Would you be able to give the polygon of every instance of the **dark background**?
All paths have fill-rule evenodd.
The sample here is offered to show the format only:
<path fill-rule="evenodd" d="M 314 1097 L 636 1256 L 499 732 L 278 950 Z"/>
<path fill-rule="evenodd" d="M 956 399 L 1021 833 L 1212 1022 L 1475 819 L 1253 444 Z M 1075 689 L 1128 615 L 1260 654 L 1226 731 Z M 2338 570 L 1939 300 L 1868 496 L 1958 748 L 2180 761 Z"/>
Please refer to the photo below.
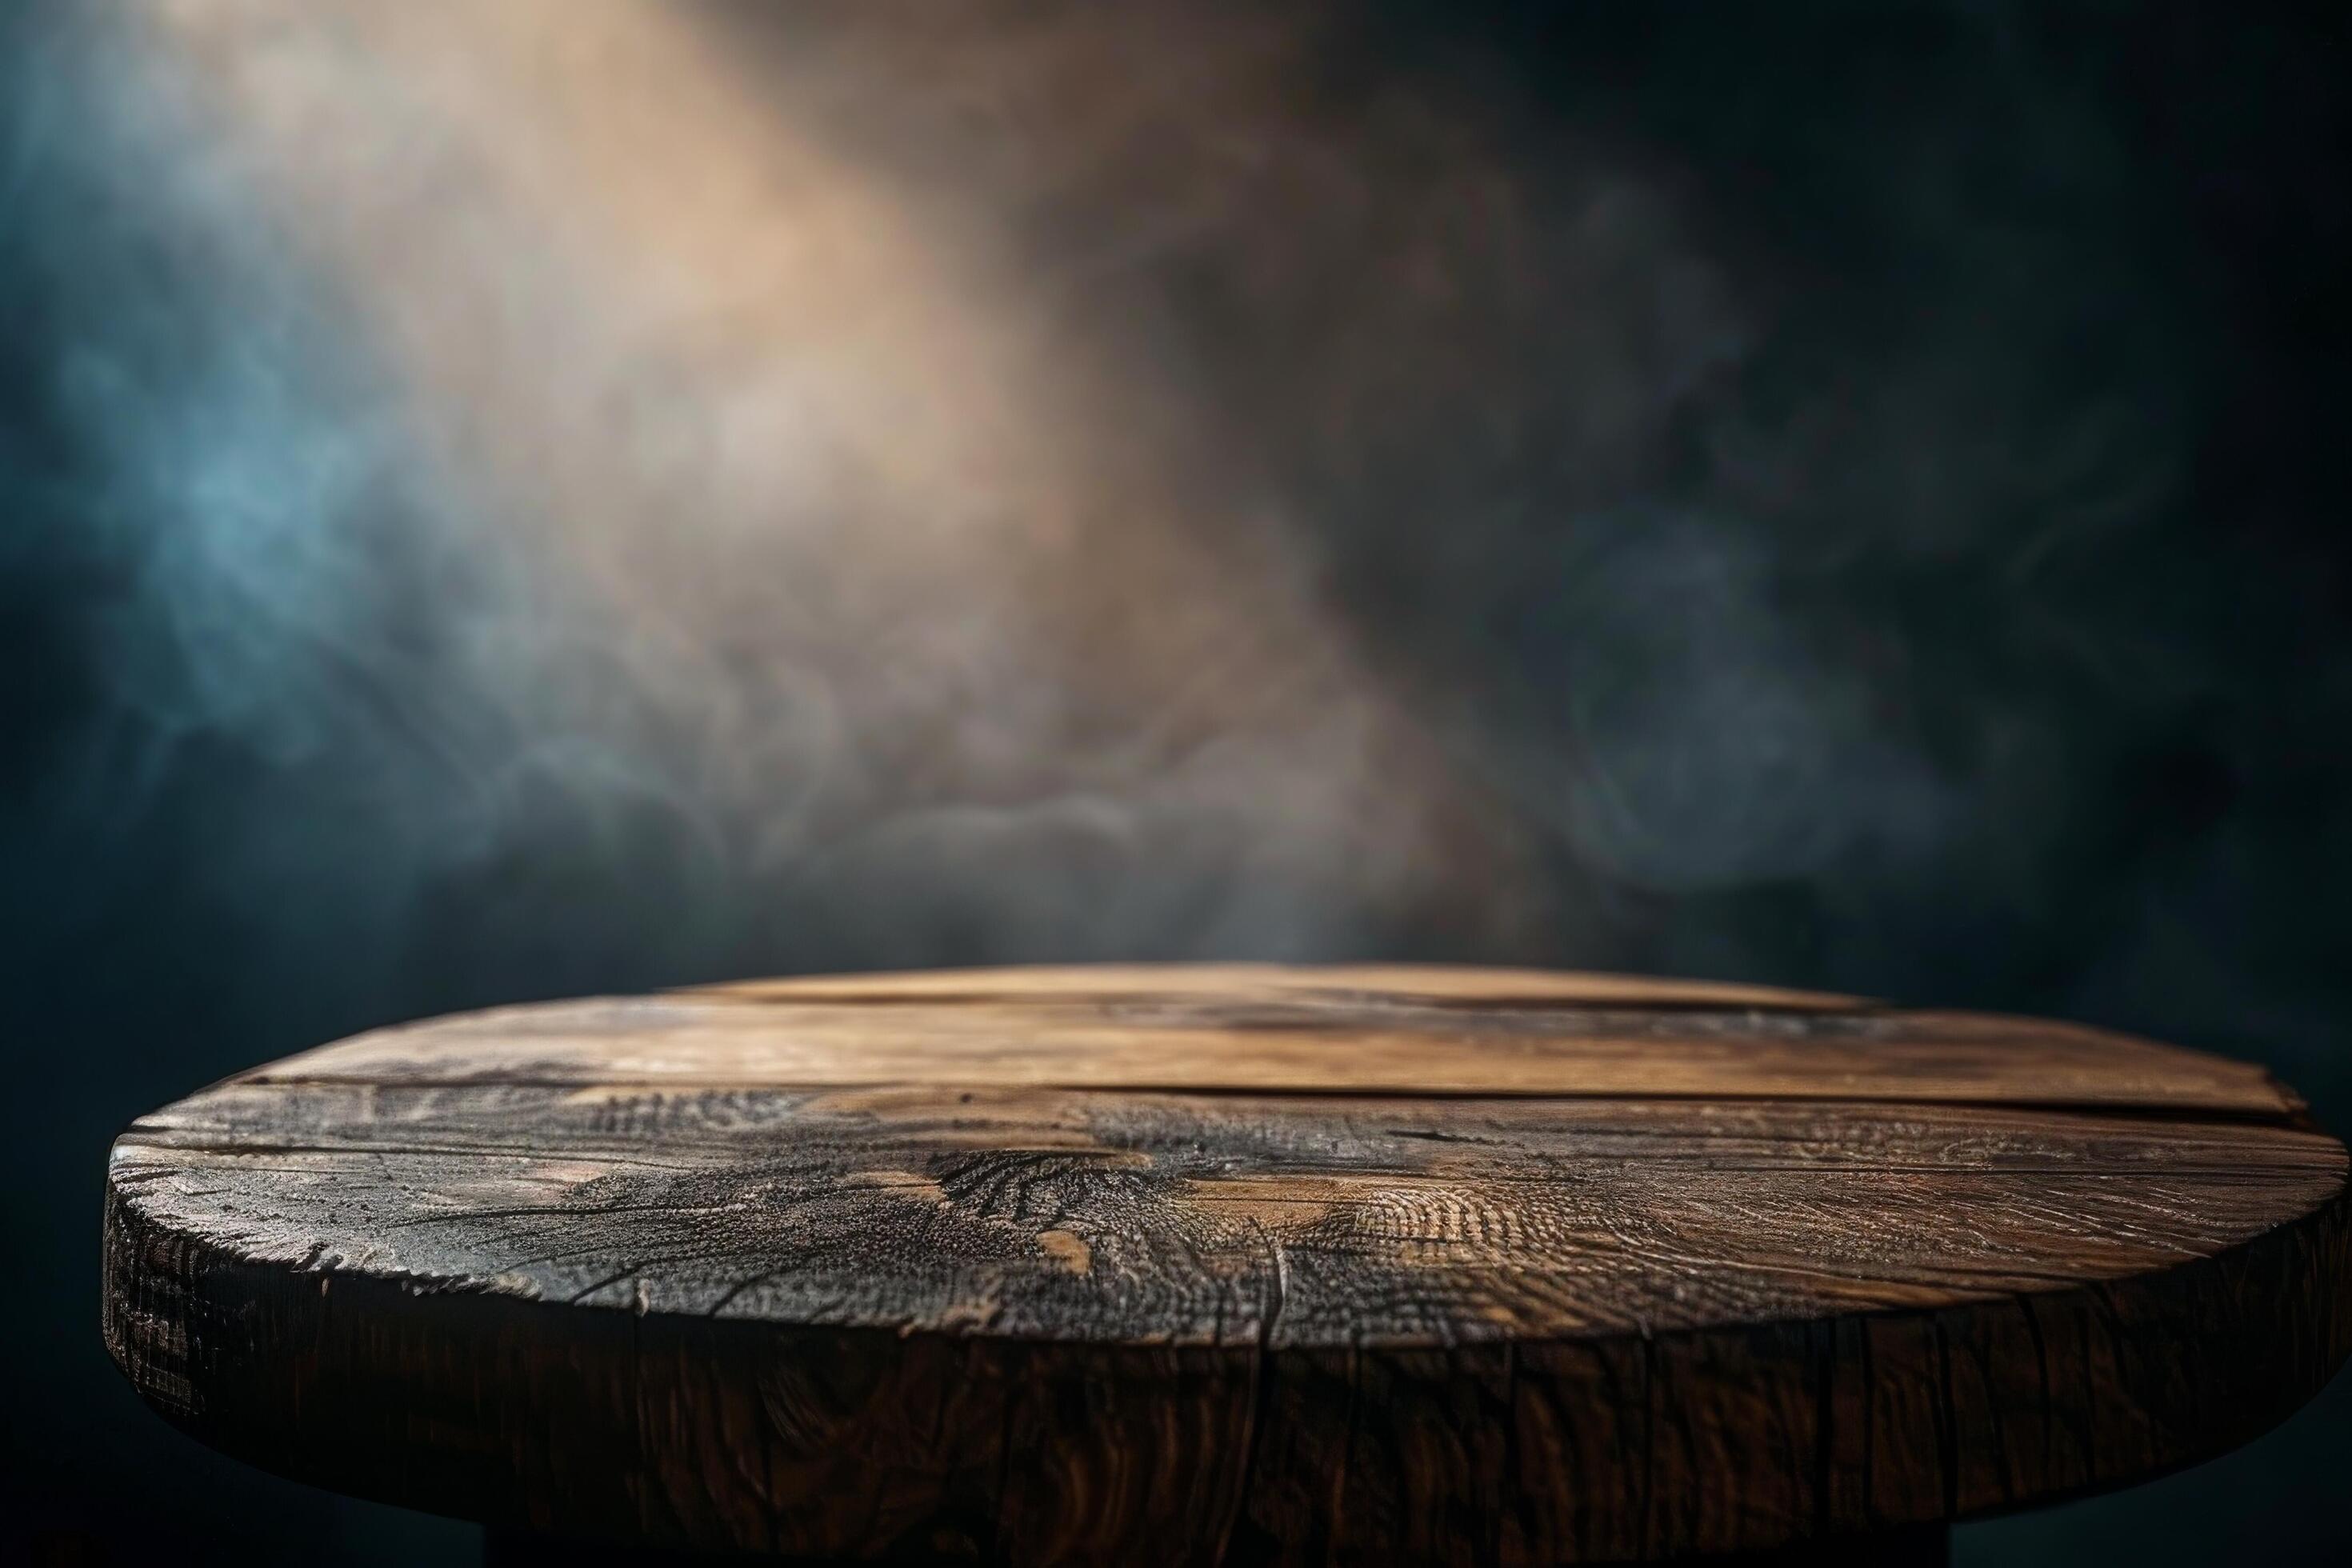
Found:
<path fill-rule="evenodd" d="M 1325 93 L 1437 69 L 1470 83 L 1538 189 L 1567 127 L 1664 172 L 1717 255 L 1771 301 L 1638 471 L 1603 476 L 1560 459 L 1584 426 L 1573 338 L 1544 303 L 1425 317 L 1383 304 L 1377 266 L 1250 295 L 1223 269 L 1215 234 L 1139 271 L 1255 464 L 1309 508 L 1320 603 L 1366 636 L 1401 702 L 1448 715 L 1448 734 L 1517 823 L 1538 914 L 1491 939 L 1410 906 L 1255 942 L 1247 925 L 1194 931 L 1179 910 L 1108 942 L 1131 955 L 1466 956 L 1706 973 L 2088 1019 L 2273 1064 L 2336 1130 L 2351 1127 L 2352 640 L 2347 635 L 2352 236 L 2345 14 L 2334 6 L 1363 6 Z M 416 853 L 382 785 L 406 744 L 377 714 L 409 666 L 343 671 L 334 648 L 289 637 L 272 689 L 227 700 L 188 671 L 191 647 L 171 546 L 181 515 L 129 480 L 126 428 L 201 396 L 245 307 L 91 124 L 103 98 L 70 6 L 19 3 L 0 13 L 0 1038 L 8 1053 L 5 1540 L 87 1561 L 435 1562 L 472 1550 L 466 1528 L 318 1494 L 217 1459 L 147 1415 L 108 1363 L 97 1333 L 97 1207 L 106 1145 L 129 1118 L 237 1068 L 383 1021 L 498 1001 L 821 967 L 1104 954 L 1081 910 L 1026 901 L 1017 940 L 991 935 L 989 888 L 917 883 L 881 915 L 854 889 L 690 851 L 666 811 L 552 807 L 439 854 Z M 1960 1531 L 1960 1561 L 2339 1562 L 2352 1556 L 2352 1393 L 2344 1384 L 2238 1455 L 2128 1493 Z M 1304 404 L 1342 338 L 1378 363 L 1361 439 L 1323 445 Z M 1583 805 L 1605 775 L 1618 816 Z"/>

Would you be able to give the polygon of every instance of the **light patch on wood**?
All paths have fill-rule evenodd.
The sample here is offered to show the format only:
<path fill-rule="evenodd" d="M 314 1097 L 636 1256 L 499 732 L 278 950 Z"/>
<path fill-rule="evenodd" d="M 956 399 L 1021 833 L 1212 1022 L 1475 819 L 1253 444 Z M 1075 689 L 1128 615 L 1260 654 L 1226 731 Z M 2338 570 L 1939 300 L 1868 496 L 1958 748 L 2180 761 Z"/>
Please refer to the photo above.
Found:
<path fill-rule="evenodd" d="M 593 1106 L 648 1100 L 658 1101 L 663 1098 L 663 1091 L 640 1084 L 613 1083 L 598 1083 L 577 1087 L 565 1096 L 564 1103 L 577 1106 Z"/>
<path fill-rule="evenodd" d="M 1342 1183 L 1326 1177 L 1266 1174 L 1197 1178 L 1185 1182 L 1184 1190 L 1194 1204 L 1222 1217 L 1252 1220 L 1270 1231 L 1302 1228 L 1321 1220 L 1338 1205 L 1349 1200 Z"/>
<path fill-rule="evenodd" d="M 548 1161 L 532 1164 L 519 1179 L 567 1186 L 575 1186 L 610 1175 L 614 1170 L 610 1163 L 584 1161 Z"/>
<path fill-rule="evenodd" d="M 900 1170 L 883 1169 L 846 1173 L 840 1179 L 842 1186 L 877 1191 L 892 1197 L 939 1204 L 947 1203 L 946 1194 L 938 1182 L 920 1173 Z"/>
<path fill-rule="evenodd" d="M 1073 1275 L 1083 1276 L 1091 1273 L 1093 1259 L 1092 1248 L 1083 1238 L 1069 1231 L 1062 1229 L 1049 1229 L 1039 1234 L 1035 1238 L 1041 1249 L 1057 1260 Z"/>

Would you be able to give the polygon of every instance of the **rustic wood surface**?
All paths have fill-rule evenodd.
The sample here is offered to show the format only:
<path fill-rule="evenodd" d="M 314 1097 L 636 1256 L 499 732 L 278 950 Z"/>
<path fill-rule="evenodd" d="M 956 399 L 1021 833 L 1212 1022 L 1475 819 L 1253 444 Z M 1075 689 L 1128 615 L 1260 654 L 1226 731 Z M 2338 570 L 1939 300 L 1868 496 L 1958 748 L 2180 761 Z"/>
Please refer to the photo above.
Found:
<path fill-rule="evenodd" d="M 1755 989 L 1507 971 L 1222 967 L 980 972 L 772 983 L 500 1010 L 376 1032 L 236 1077 L 138 1121 L 115 1145 L 108 1186 L 105 1330 L 113 1354 L 151 1403 L 208 1443 L 322 1485 L 504 1524 L 668 1547 L 1017 1562 L 1586 1562 L 1769 1549 L 1942 1521 L 2140 1478 L 2243 1441 L 2316 1391 L 2352 1349 L 2346 1152 L 2260 1069 L 2096 1030 Z"/>

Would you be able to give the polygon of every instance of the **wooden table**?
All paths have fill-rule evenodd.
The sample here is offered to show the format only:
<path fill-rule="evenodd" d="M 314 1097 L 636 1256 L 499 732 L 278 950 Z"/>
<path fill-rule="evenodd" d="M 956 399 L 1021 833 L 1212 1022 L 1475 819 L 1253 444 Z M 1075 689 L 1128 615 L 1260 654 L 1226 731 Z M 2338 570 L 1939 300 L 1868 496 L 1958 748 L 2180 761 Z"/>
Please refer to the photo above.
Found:
<path fill-rule="evenodd" d="M 1937 1560 L 1949 1521 L 2130 1481 L 2231 1447 L 2320 1389 L 2352 1346 L 2345 1152 L 2260 1068 L 2088 1028 L 1740 987 L 1511 971 L 1227 966 L 998 971 L 789 981 L 496 1010 L 374 1032 L 238 1076 L 138 1121 L 114 1146 L 106 1207 L 105 1336 L 152 1405 L 205 1442 L 282 1473 L 361 1495 L 609 1546 L 1045 1563 L 1581 1563 L 1783 1550 L 1810 1560 Z"/>

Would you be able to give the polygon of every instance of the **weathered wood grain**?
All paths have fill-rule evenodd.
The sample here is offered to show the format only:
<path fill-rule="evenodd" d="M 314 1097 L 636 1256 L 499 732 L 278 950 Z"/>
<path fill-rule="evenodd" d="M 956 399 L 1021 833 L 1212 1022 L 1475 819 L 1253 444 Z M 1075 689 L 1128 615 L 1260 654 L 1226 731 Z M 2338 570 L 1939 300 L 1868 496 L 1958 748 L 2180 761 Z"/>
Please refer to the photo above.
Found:
<path fill-rule="evenodd" d="M 759 979 L 699 988 L 701 993 L 788 1000 L 877 1002 L 927 999 L 1034 1001 L 1050 997 L 1106 1000 L 1199 996 L 1235 1005 L 1277 997 L 1318 999 L 1341 1006 L 1380 1001 L 1454 1002 L 1479 1007 L 1519 1003 L 1849 1011 L 1867 1005 L 1853 997 L 1742 984 L 1593 973 L 1442 965 L 1374 964 L 1311 967 L 1266 963 L 1230 963 L 1166 965 L 1006 966 Z"/>
<path fill-rule="evenodd" d="M 1291 970 L 1237 965 L 1170 969 L 1157 988 L 1139 969 L 1003 971 L 986 981 L 966 973 L 768 983 L 636 998 L 605 998 L 499 1009 L 380 1030 L 288 1059 L 252 1077 L 257 1082 L 490 1082 L 744 1089 L 908 1083 L 1179 1090 L 1286 1090 L 1321 1094 L 1755 1097 L 2151 1107 L 2285 1114 L 2298 1102 L 2258 1068 L 2078 1026 L 1957 1013 L 1884 1013 L 1844 999 L 1738 987 L 1506 971 L 1482 994 L 1475 972 L 1400 968 Z"/>
<path fill-rule="evenodd" d="M 2258 1069 L 2089 1029 L 1721 988 L 1467 970 L 1286 971 L 1251 967 L 850 977 L 499 1011 L 368 1035 L 232 1079 L 140 1121 L 115 1146 L 107 1205 L 108 1343 L 149 1401 L 210 1443 L 322 1484 L 530 1529 L 808 1556 L 928 1555 L 1016 1562 L 1588 1562 L 1740 1551 L 1938 1521 L 2139 1477 L 2242 1441 L 2317 1390 L 2352 1346 L 2346 1152 Z"/>

